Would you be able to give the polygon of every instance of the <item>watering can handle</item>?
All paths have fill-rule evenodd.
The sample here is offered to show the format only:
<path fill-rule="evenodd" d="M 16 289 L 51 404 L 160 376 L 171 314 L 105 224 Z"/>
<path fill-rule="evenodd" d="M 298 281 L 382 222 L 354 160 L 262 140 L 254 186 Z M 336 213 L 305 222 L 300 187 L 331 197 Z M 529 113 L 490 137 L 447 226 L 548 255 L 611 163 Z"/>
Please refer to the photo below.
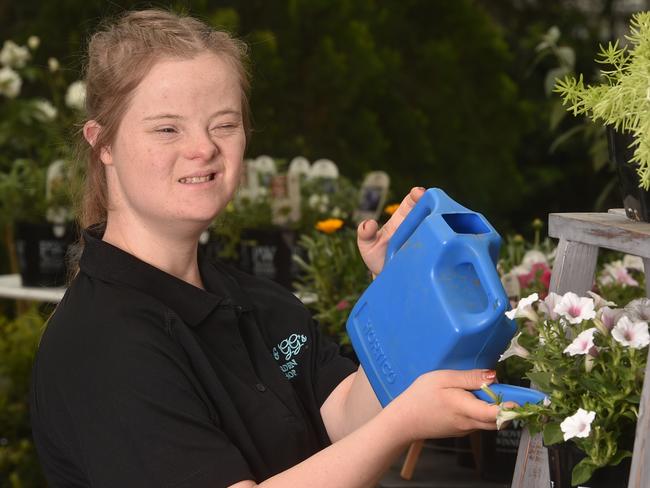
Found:
<path fill-rule="evenodd" d="M 390 239 L 388 245 L 385 258 L 385 265 L 389 262 L 397 252 L 413 233 L 424 219 L 434 210 L 434 203 L 431 198 L 427 196 L 429 189 L 421 198 L 413 209 L 409 213 Z"/>
<path fill-rule="evenodd" d="M 503 285 L 497 271 L 491 260 L 485 260 L 479 259 L 477 255 L 472 253 L 469 261 L 476 271 L 481 284 L 483 287 L 487 296 L 487 302 L 485 310 L 477 314 L 473 314 L 477 324 L 481 323 L 485 320 L 491 320 L 494 314 L 495 307 L 504 306 L 504 314 L 507 304 L 502 301 L 505 295 L 503 291 Z"/>

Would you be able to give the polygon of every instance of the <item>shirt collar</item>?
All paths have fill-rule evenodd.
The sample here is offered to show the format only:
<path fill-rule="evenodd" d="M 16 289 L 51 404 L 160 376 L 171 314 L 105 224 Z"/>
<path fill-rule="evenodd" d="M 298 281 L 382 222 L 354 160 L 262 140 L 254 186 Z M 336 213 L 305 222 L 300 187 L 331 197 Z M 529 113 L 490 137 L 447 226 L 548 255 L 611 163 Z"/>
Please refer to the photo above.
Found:
<path fill-rule="evenodd" d="M 94 226 L 83 231 L 84 249 L 79 264 L 80 270 L 92 277 L 105 281 L 134 288 L 155 298 L 173 310 L 187 325 L 195 326 L 202 322 L 215 308 L 229 308 L 239 312 L 252 309 L 250 302 L 234 278 L 221 267 L 217 267 L 203 257 L 199 257 L 199 268 L 206 290 L 201 289 L 165 272 L 102 240 L 103 228 Z"/>

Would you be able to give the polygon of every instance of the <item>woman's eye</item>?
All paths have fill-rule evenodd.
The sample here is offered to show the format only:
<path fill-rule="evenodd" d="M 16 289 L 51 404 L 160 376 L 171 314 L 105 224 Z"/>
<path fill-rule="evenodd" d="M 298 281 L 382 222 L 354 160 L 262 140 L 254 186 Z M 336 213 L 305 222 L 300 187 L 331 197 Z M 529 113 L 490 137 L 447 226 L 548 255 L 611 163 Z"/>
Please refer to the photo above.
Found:
<path fill-rule="evenodd" d="M 176 133 L 176 129 L 172 127 L 164 127 L 156 129 L 156 132 L 166 134 L 171 134 Z"/>

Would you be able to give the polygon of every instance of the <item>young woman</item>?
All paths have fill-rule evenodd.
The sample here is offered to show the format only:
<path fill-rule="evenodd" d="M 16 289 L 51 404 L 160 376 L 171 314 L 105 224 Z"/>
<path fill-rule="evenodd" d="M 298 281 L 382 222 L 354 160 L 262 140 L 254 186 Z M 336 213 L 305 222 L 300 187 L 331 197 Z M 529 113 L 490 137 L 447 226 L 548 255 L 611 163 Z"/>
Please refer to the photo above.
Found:
<path fill-rule="evenodd" d="M 248 126 L 245 48 L 240 42 L 191 18 L 153 9 L 127 14 L 92 36 L 86 69 L 88 119 L 82 131 L 88 150 L 82 218 L 84 248 L 77 275 L 44 332 L 34 367 L 31 404 L 33 433 L 49 486 L 138 487 L 238 487 L 269 486 L 351 487 L 372 486 L 406 446 L 416 439 L 461 435 L 475 429 L 494 429 L 497 407 L 478 400 L 467 390 L 495 380 L 493 371 L 440 371 L 424 375 L 382 411 L 362 370 L 338 355 L 337 347 L 323 338 L 302 304 L 283 288 L 197 256 L 198 236 L 231 200 L 239 182 Z M 390 221 L 381 230 L 375 221 L 362 222 L 357 233 L 360 251 L 372 274 L 380 273 L 388 239 L 423 192 L 417 187 L 408 194 Z"/>

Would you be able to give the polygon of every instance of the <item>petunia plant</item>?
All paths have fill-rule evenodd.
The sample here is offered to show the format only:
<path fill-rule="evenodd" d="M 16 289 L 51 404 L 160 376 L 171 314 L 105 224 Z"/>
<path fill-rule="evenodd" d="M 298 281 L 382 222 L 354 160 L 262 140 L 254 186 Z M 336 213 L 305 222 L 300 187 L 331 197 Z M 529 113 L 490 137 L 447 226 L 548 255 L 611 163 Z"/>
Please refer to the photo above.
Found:
<path fill-rule="evenodd" d="M 530 368 L 526 376 L 541 390 L 548 394 L 547 401 L 536 405 L 530 404 L 512 409 L 501 409 L 499 422 L 518 419 L 528 426 L 531 433 L 542 432 L 545 445 L 551 445 L 563 442 L 572 442 L 586 455 L 575 467 L 572 474 L 572 485 L 582 484 L 590 478 L 596 469 L 609 465 L 616 465 L 631 454 L 650 337 L 648 326 L 650 315 L 650 299 L 636 299 L 621 308 L 590 291 L 585 298 L 570 292 L 561 296 L 551 292 L 543 300 L 536 294 L 524 298 L 506 315 L 519 321 L 520 330 L 500 359 L 507 362 L 515 358 L 528 364 Z"/>

